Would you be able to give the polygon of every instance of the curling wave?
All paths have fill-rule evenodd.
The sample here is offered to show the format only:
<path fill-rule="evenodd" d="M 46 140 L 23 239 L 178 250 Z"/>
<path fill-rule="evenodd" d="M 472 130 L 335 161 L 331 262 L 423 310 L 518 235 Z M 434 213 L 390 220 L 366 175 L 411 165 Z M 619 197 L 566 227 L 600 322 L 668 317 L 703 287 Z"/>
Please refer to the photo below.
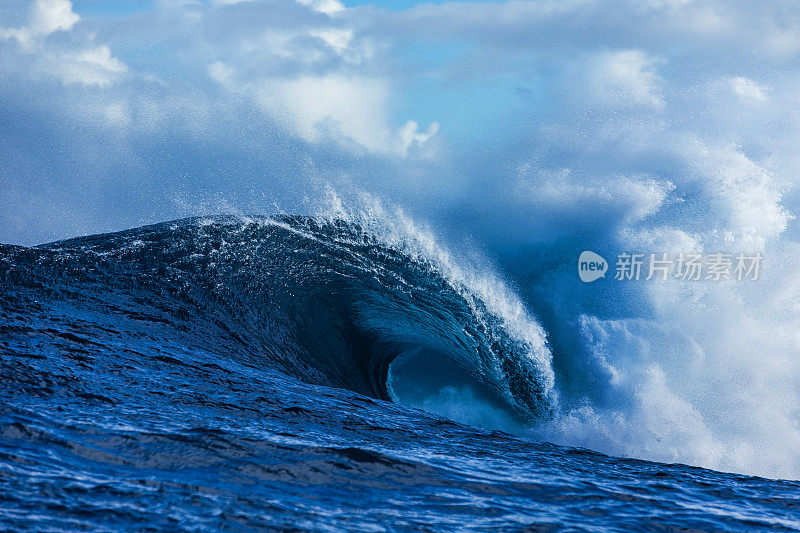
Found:
<path fill-rule="evenodd" d="M 503 307 L 481 292 L 480 286 L 434 256 L 410 253 L 407 238 L 401 247 L 351 220 L 284 216 L 241 219 L 236 217 L 194 218 L 110 234 L 74 239 L 30 249 L 5 246 L 1 250 L 0 280 L 7 286 L 5 307 L 21 322 L 36 323 L 27 288 L 52 298 L 38 306 L 74 305 L 89 323 L 104 323 L 86 342 L 108 345 L 139 344 L 144 335 L 164 357 L 179 359 L 196 348 L 252 366 L 269 365 L 309 383 L 349 389 L 358 393 L 421 409 L 472 425 L 509 428 L 550 417 L 553 407 L 552 375 L 549 352 L 539 327 L 528 318 L 528 327 L 518 325 L 519 316 L 503 316 Z"/>

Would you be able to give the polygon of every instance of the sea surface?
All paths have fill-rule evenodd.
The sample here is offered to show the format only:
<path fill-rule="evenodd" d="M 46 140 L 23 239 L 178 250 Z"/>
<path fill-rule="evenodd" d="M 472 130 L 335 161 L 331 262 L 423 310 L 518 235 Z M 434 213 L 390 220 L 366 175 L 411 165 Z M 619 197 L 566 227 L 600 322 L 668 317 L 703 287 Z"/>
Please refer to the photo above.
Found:
<path fill-rule="evenodd" d="M 321 217 L 277 216 L 194 218 L 32 247 L 0 245 L 0 530 L 161 531 L 272 530 L 357 531 L 576 530 L 731 531 L 800 529 L 800 483 L 602 455 L 593 451 L 541 442 L 529 430 L 551 418 L 558 400 L 545 332 L 508 296 L 442 260 L 349 221 Z"/>

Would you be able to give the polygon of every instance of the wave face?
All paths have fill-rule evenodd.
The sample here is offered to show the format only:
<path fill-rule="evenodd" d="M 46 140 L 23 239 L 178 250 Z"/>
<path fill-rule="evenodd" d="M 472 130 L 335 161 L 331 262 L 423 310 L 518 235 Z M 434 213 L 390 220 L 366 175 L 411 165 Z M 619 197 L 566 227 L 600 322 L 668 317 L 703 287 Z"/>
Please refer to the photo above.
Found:
<path fill-rule="evenodd" d="M 0 384 L 0 479 L 5 501 L 0 519 L 10 527 L 97 529 L 143 523 L 155 528 L 216 528 L 234 523 L 244 527 L 303 528 L 462 527 L 465 521 L 479 528 L 586 524 L 642 526 L 642 515 L 694 528 L 735 529 L 753 526 L 800 526 L 791 509 L 797 505 L 796 484 L 721 474 L 694 468 L 611 458 L 589 452 L 535 442 L 479 427 L 522 433 L 552 420 L 558 404 L 544 332 L 500 282 L 467 274 L 423 239 L 396 232 L 390 235 L 342 218 L 279 217 L 190 219 L 30 248 L 0 246 Z M 743 510 L 738 502 L 750 492 L 764 497 Z M 585 515 L 587 502 L 603 511 Z"/>
<path fill-rule="evenodd" d="M 60 293 L 67 284 L 75 293 L 75 299 L 58 297 L 60 306 L 70 305 L 76 314 L 92 313 L 109 328 L 121 315 L 137 324 L 145 322 L 151 335 L 174 343 L 176 331 L 188 343 L 210 352 L 221 352 L 239 364 L 273 367 L 308 383 L 343 388 L 378 399 L 425 404 L 437 413 L 436 398 L 443 395 L 467 395 L 521 424 L 548 415 L 551 405 L 549 381 L 541 376 L 548 371 L 549 355 L 542 343 L 535 347 L 509 333 L 503 324 L 469 288 L 446 278 L 423 261 L 413 260 L 352 224 L 294 217 L 241 220 L 236 218 L 194 219 L 158 225 L 109 236 L 74 239 L 33 250 L 5 249 L 6 261 L 11 265 L 5 276 L 23 286 L 39 285 L 48 293 Z M 22 300 L 9 306 L 27 319 L 28 305 Z M 118 327 L 111 334 L 92 334 L 91 343 L 112 335 L 119 342 Z M 92 295 L 93 305 L 86 306 L 86 295 Z"/>

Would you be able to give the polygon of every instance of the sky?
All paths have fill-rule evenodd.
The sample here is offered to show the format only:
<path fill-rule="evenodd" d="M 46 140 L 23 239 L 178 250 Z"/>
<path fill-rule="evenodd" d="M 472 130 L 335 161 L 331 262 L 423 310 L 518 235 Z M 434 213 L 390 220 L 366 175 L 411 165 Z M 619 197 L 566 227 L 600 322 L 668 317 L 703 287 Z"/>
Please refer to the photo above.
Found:
<path fill-rule="evenodd" d="M 564 410 L 547 438 L 616 453 L 775 476 L 800 478 L 800 363 L 800 279 L 797 275 L 800 147 L 800 10 L 795 0 L 526 0 L 447 2 L 303 0 L 167 0 L 102 2 L 98 0 L 4 0 L 0 5 L 0 243 L 28 245 L 196 215 L 220 213 L 314 213 L 332 197 L 372 199 L 401 209 L 452 248 L 485 257 L 523 298 L 548 331 Z M 610 257 L 623 251 L 674 252 L 693 250 L 764 253 L 766 278 L 758 285 L 580 285 L 571 264 L 584 248 Z"/>
<path fill-rule="evenodd" d="M 776 2 L 756 10 L 747 2 L 662 0 L 458 2 L 340 2 L 336 0 L 126 0 L 110 2 L 95 0 L 10 0 L 0 6 L 1 183 L 6 197 L 0 213 L 0 242 L 31 244 L 75 235 L 112 230 L 201 212 L 303 210 L 327 187 L 370 192 L 431 217 L 448 207 L 458 210 L 493 193 L 500 202 L 518 202 L 520 181 L 568 188 L 570 180 L 541 180 L 542 174 L 568 173 L 582 182 L 583 192 L 594 199 L 593 180 L 633 181 L 647 190 L 644 197 L 617 198 L 605 211 L 617 218 L 648 210 L 655 190 L 672 200 L 692 194 L 718 232 L 740 232 L 757 241 L 784 231 L 793 220 L 782 199 L 791 194 L 798 161 L 790 131 L 796 131 L 798 18 L 792 2 Z M 712 199 L 719 191 L 697 186 L 697 176 L 727 169 L 724 159 L 758 186 Z M 746 217 L 751 200 L 762 204 L 765 213 L 732 230 L 711 214 L 709 200 L 730 204 L 732 216 Z"/>

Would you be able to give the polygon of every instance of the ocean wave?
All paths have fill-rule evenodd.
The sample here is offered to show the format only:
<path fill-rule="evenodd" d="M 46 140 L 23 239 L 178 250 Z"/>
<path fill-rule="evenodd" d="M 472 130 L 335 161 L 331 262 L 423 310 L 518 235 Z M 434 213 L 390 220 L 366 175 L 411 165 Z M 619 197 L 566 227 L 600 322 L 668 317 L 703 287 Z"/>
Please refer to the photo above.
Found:
<path fill-rule="evenodd" d="M 75 314 L 111 324 L 124 316 L 131 325 L 106 332 L 95 330 L 89 338 L 79 331 L 57 331 L 51 335 L 93 345 L 140 344 L 143 327 L 151 347 L 162 351 L 164 361 L 198 347 L 248 365 L 269 365 L 309 383 L 343 388 L 477 425 L 513 429 L 550 417 L 553 406 L 553 379 L 543 332 L 496 279 L 491 283 L 467 275 L 442 251 L 423 244 L 423 234 L 406 223 L 403 236 L 350 217 L 197 217 L 101 236 L 79 238 L 30 249 L 6 247 L 1 250 L 7 305 L 19 323 L 31 322 L 25 288 L 35 288 L 41 306 L 74 306 Z"/>

